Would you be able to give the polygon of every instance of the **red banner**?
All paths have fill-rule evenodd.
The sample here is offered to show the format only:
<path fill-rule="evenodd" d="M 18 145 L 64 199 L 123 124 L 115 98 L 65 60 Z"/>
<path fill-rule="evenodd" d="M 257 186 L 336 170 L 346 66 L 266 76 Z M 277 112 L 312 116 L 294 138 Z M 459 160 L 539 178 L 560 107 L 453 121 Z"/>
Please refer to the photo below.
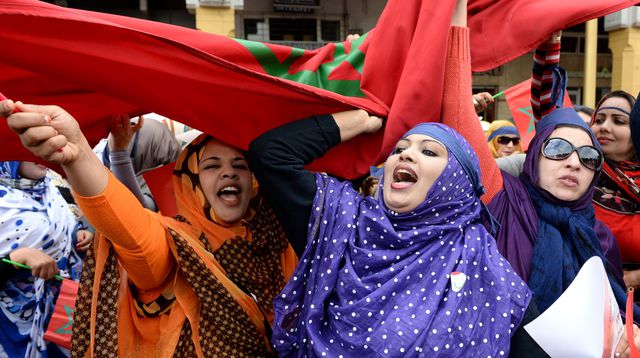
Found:
<path fill-rule="evenodd" d="M 44 339 L 61 346 L 70 349 L 71 345 L 71 340 L 73 321 L 75 310 L 76 300 L 79 284 L 78 282 L 68 279 L 64 279 L 62 283 L 60 292 L 58 296 L 52 316 L 44 335 Z"/>
<path fill-rule="evenodd" d="M 535 134 L 535 129 L 537 122 L 534 117 L 531 102 L 531 79 L 529 79 L 505 90 L 505 97 L 512 116 L 521 137 L 521 144 L 522 150 L 526 151 L 530 142 Z M 567 92 L 565 92 L 564 105 L 565 108 L 573 106 Z"/>
<path fill-rule="evenodd" d="M 4 50 L 0 59 L 0 91 L 12 99 L 31 103 L 60 105 L 77 118 L 90 142 L 94 143 L 107 135 L 109 119 L 113 113 L 158 113 L 203 131 L 240 148 L 245 148 L 258 135 L 281 124 L 312 115 L 359 108 L 387 118 L 385 132 L 359 137 L 338 146 L 313 164 L 314 169 L 349 178 L 368 172 L 370 165 L 384 160 L 401 134 L 419 122 L 439 120 L 442 103 L 443 73 L 447 39 L 454 1 L 420 0 L 389 0 L 375 29 L 354 44 L 330 44 L 313 51 L 235 39 L 150 21 L 60 7 L 36 0 L 3 0 L 0 9 L 0 30 Z M 476 71 L 492 68 L 529 51 L 553 32 L 633 5 L 637 0 L 469 0 L 469 19 L 472 66 Z M 0 160 L 35 160 L 20 144 L 18 139 L 0 120 L 0 141 L 4 146 Z"/>

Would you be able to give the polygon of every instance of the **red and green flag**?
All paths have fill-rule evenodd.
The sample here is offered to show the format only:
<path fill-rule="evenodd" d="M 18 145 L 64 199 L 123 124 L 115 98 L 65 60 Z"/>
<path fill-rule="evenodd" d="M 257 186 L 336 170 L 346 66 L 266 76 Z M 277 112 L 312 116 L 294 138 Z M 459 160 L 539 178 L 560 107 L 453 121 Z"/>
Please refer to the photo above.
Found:
<path fill-rule="evenodd" d="M 70 350 L 71 344 L 72 328 L 74 320 L 74 316 L 76 304 L 76 300 L 79 284 L 78 282 L 67 279 L 63 279 L 60 291 L 52 314 L 46 330 L 43 337 L 44 339 L 66 348 Z"/>
<path fill-rule="evenodd" d="M 505 90 L 505 97 L 514 122 L 521 136 L 521 148 L 526 151 L 529 144 L 535 135 L 535 130 L 537 122 L 534 116 L 531 101 L 531 78 Z M 566 90 L 564 93 L 564 108 L 568 108 L 573 106 Z"/>
<path fill-rule="evenodd" d="M 34 0 L 3 0 L 0 9 L 0 30 L 3 50 L 0 56 L 0 91 L 10 98 L 32 103 L 61 105 L 77 118 L 91 143 L 107 135 L 110 114 L 156 112 L 211 134 L 224 141 L 242 148 L 258 135 L 281 124 L 311 115 L 360 108 L 387 118 L 384 132 L 343 143 L 313 164 L 313 168 L 350 178 L 366 173 L 370 164 L 383 161 L 400 135 L 418 122 L 439 120 L 441 109 L 447 34 L 455 1 L 417 0 L 389 0 L 374 31 L 352 44 L 329 44 L 314 51 L 234 39 L 161 23 L 107 14 L 64 8 Z M 473 69 L 479 71 L 490 69 L 529 51 L 554 31 L 633 5 L 635 0 L 469 0 Z M 0 120 L 0 139 L 5 149 L 0 154 L 0 160 L 32 159 L 15 137 Z"/>

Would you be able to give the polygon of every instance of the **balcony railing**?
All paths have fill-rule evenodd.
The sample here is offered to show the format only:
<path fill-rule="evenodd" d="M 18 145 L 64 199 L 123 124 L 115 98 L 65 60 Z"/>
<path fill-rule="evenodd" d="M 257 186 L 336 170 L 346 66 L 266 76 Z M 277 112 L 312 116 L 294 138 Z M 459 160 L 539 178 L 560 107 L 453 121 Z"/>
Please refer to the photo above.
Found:
<path fill-rule="evenodd" d="M 314 50 L 321 47 L 326 44 L 324 43 L 326 42 L 310 41 L 267 41 L 270 43 L 286 46 L 299 48 L 309 50 Z"/>

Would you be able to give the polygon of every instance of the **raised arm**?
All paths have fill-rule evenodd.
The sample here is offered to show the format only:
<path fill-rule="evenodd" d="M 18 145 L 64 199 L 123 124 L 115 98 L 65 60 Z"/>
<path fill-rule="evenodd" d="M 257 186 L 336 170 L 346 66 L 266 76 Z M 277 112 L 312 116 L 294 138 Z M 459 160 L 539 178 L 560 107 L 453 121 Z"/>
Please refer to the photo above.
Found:
<path fill-rule="evenodd" d="M 564 91 L 554 91 L 553 89 L 559 85 L 564 86 L 562 82 L 563 75 L 559 66 L 561 42 L 560 41 L 561 31 L 554 34 L 537 48 L 534 53 L 532 72 L 531 95 L 531 101 L 533 113 L 536 120 L 540 120 L 544 116 L 548 114 L 557 108 L 558 95 L 564 95 Z"/>
<path fill-rule="evenodd" d="M 381 125 L 381 120 L 376 117 L 371 117 L 361 110 L 337 113 L 332 115 L 316 116 L 287 124 L 265 133 L 253 141 L 249 148 L 249 160 L 253 172 L 279 220 L 282 224 L 289 240 L 297 254 L 301 256 L 306 245 L 308 223 L 311 209 L 317 188 L 313 174 L 303 167 L 323 155 L 330 149 L 341 142 L 351 139 L 361 133 L 377 131 Z"/>
<path fill-rule="evenodd" d="M 144 207 L 153 211 L 157 211 L 157 207 L 153 199 L 142 192 L 141 188 L 136 176 L 129 150 L 130 144 L 137 132 L 141 129 L 144 124 L 144 117 L 140 116 L 138 122 L 134 125 L 130 124 L 130 118 L 127 114 L 115 116 L 111 124 L 111 131 L 108 141 L 110 170 L 119 181 L 124 184 Z"/>
<path fill-rule="evenodd" d="M 7 117 L 9 127 L 19 135 L 24 146 L 38 157 L 61 165 L 76 196 L 77 202 L 87 217 L 98 230 L 107 236 L 114 246 L 118 255 L 118 259 L 127 270 L 130 278 L 139 289 L 157 289 L 166 279 L 167 274 L 173 269 L 173 261 L 159 217 L 143 208 L 131 193 L 109 173 L 92 151 L 74 118 L 59 107 L 26 105 L 8 100 L 0 103 L 0 116 Z"/>
<path fill-rule="evenodd" d="M 452 26 L 449 32 L 448 48 L 445 63 L 445 80 L 443 92 L 442 123 L 451 127 L 464 136 L 473 147 L 479 159 L 483 185 L 485 186 L 486 192 L 481 198 L 485 203 L 489 203 L 495 194 L 499 192 L 503 186 L 501 173 L 487 145 L 487 141 L 476 113 L 471 99 L 472 95 L 471 68 L 469 40 L 469 30 L 466 26 L 466 12 L 467 0 L 457 1 L 452 20 Z"/>

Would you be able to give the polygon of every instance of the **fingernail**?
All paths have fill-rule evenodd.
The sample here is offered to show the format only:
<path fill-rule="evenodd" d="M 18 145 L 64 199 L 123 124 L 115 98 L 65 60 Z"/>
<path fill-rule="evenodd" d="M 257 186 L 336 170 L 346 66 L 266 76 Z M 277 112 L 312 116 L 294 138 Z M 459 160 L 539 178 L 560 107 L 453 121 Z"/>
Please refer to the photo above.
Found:
<path fill-rule="evenodd" d="M 44 118 L 46 123 L 51 123 L 51 119 L 49 115 L 45 115 Z"/>

